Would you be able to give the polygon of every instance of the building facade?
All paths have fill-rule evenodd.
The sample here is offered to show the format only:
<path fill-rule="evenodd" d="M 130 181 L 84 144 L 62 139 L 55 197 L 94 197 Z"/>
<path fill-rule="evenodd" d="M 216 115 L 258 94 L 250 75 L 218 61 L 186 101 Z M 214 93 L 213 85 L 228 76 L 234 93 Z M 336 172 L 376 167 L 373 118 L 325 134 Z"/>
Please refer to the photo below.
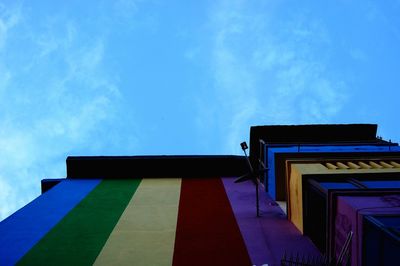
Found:
<path fill-rule="evenodd" d="M 68 157 L 66 179 L 43 179 L 41 195 L 0 223 L 0 265 L 224 265 L 396 265 L 400 260 L 400 149 L 398 144 L 376 137 L 377 126 L 368 124 L 343 125 L 257 126 L 250 128 L 250 166 L 260 170 L 254 179 L 238 183 L 237 177 L 250 172 L 244 156 L 142 156 L 108 157 Z"/>

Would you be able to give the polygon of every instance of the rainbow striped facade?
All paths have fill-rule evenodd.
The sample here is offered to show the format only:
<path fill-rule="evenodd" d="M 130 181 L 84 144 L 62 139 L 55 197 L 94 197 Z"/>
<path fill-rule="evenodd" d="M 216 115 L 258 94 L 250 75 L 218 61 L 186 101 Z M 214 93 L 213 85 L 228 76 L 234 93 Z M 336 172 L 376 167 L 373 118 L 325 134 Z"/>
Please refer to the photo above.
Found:
<path fill-rule="evenodd" d="M 251 183 L 233 184 L 234 178 L 193 178 L 187 179 L 174 178 L 118 179 L 66 179 L 0 223 L 0 251 L 1 265 L 127 265 L 271 265 L 278 264 L 283 252 L 299 249 L 314 254 L 319 253 L 308 239 L 300 234 L 286 218 L 282 210 L 263 194 L 262 217 L 257 219 L 254 214 L 254 188 Z"/>
<path fill-rule="evenodd" d="M 366 124 L 341 125 L 257 126 L 250 129 L 250 157 L 228 155 L 182 156 L 88 156 L 67 158 L 67 178 L 58 180 L 42 179 L 42 195 L 0 223 L 0 265 L 235 265 L 280 266 L 351 265 L 395 265 L 400 259 L 400 145 L 376 137 L 377 126 Z M 259 193 L 259 218 L 256 214 L 256 197 Z M 248 178 L 247 182 L 237 183 Z"/>

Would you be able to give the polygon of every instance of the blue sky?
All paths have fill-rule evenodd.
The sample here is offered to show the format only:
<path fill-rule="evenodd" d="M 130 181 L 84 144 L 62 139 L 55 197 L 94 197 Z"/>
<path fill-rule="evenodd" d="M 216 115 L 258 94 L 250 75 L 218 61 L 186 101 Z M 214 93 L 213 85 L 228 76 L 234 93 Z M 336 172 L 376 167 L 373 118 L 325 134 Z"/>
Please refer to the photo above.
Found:
<path fill-rule="evenodd" d="M 335 1 L 288 1 L 283 0 L 225 1 L 128 0 L 112 1 L 0 1 L 0 220 L 4 218 L 40 194 L 40 179 L 65 177 L 65 159 L 69 155 L 230 154 L 241 154 L 239 143 L 248 138 L 250 125 L 267 124 L 350 123 L 379 123 L 379 135 L 400 142 L 400 131 L 397 124 L 400 77 L 400 1 L 339 0 Z"/>

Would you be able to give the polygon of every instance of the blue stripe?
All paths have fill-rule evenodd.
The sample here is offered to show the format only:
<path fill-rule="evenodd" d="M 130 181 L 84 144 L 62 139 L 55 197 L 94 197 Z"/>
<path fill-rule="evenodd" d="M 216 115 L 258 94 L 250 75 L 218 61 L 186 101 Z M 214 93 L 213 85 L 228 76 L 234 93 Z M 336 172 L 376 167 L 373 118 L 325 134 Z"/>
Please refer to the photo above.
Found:
<path fill-rule="evenodd" d="M 99 184 L 101 180 L 92 179 L 88 180 L 77 179 L 73 180 L 66 179 L 19 210 L 1 222 L 0 223 L 0 265 L 14 265 L 23 256 L 48 232 L 71 210 L 91 191 Z"/>

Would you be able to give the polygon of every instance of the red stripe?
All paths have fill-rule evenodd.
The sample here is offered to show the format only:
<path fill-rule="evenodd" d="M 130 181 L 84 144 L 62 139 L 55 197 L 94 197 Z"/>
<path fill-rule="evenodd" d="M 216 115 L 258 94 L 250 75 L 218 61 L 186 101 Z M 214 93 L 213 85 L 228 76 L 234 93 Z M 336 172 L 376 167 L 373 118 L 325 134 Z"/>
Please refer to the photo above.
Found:
<path fill-rule="evenodd" d="M 176 234 L 173 262 L 173 266 L 182 265 L 251 265 L 251 261 L 228 199 L 221 178 L 213 179 L 183 179 L 182 182 Z"/>

